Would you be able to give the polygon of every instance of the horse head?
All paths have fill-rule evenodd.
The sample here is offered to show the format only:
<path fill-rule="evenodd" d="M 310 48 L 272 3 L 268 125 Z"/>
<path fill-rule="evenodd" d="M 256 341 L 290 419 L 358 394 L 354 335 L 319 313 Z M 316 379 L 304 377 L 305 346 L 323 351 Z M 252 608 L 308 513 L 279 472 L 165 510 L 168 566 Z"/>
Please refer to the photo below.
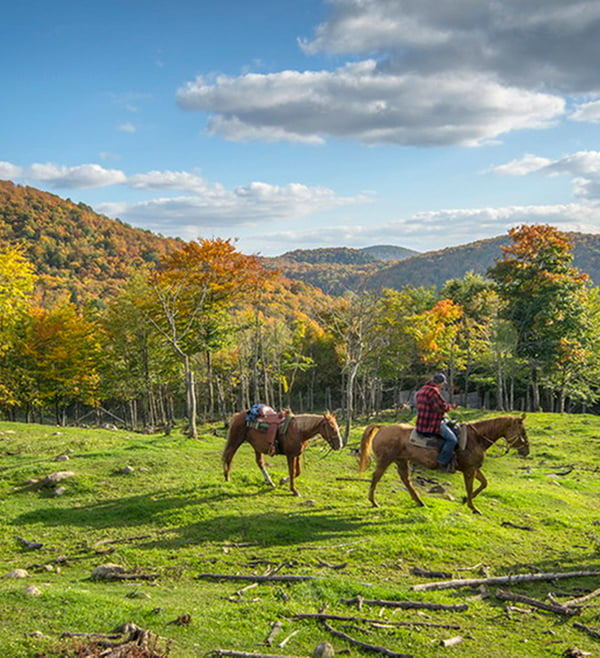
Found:
<path fill-rule="evenodd" d="M 510 424 L 506 432 L 506 440 L 509 447 L 516 449 L 519 455 L 526 456 L 529 454 L 529 442 L 524 424 L 525 414 L 521 416 L 511 418 Z"/>
<path fill-rule="evenodd" d="M 321 422 L 321 433 L 324 439 L 328 442 L 332 449 L 337 450 L 341 449 L 343 446 L 343 441 L 335 416 L 329 412 L 327 412 L 323 415 L 323 419 Z"/>

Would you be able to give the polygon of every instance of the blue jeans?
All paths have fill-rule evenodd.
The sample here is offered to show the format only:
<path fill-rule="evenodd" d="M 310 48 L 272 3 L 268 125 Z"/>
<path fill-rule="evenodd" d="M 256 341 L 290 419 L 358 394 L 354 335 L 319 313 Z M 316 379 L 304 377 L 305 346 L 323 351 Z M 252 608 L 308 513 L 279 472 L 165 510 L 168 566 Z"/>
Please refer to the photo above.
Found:
<path fill-rule="evenodd" d="M 444 443 L 439 453 L 438 460 L 441 464 L 445 465 L 449 464 L 452 459 L 454 451 L 458 443 L 458 438 L 452 429 L 448 426 L 446 421 L 443 420 L 440 427 L 440 436 L 444 439 Z"/>

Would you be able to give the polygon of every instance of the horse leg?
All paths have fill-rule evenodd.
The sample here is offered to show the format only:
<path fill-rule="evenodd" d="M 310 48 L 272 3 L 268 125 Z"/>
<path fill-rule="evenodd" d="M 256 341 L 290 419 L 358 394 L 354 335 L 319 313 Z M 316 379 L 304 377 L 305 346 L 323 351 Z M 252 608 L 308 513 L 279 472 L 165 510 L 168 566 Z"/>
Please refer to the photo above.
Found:
<path fill-rule="evenodd" d="M 296 469 L 298 468 L 298 474 L 299 472 L 299 461 L 300 457 L 296 455 L 288 455 L 287 458 L 288 464 L 289 480 L 290 486 L 290 490 L 295 497 L 300 495 L 295 486 L 295 477 L 297 473 Z"/>
<path fill-rule="evenodd" d="M 222 455 L 222 462 L 225 481 L 229 481 L 232 461 L 237 451 L 246 439 L 246 430 L 244 422 L 238 417 L 234 417 L 229 429 L 226 443 Z"/>
<path fill-rule="evenodd" d="M 375 500 L 374 496 L 376 487 L 378 483 L 392 461 L 388 457 L 378 460 L 375 470 L 372 476 L 368 499 L 371 503 L 373 507 L 379 507 L 378 503 Z"/>
<path fill-rule="evenodd" d="M 414 501 L 420 506 L 426 506 L 422 500 L 419 496 L 417 492 L 414 488 L 410 477 L 409 464 L 407 460 L 398 460 L 397 463 L 397 470 L 400 477 L 406 488 Z"/>
<path fill-rule="evenodd" d="M 242 442 L 236 443 L 232 441 L 229 441 L 226 446 L 223 453 L 222 460 L 223 466 L 223 470 L 225 481 L 230 481 L 230 472 L 233 459 L 236 453 Z"/>
<path fill-rule="evenodd" d="M 265 482 L 268 486 L 275 487 L 275 486 L 267 471 L 264 463 L 263 454 L 255 448 L 255 459 L 256 463 L 260 470 L 263 475 Z"/>
<path fill-rule="evenodd" d="M 465 501 L 467 505 L 471 510 L 475 514 L 482 514 L 474 505 L 472 501 L 473 497 L 473 482 L 477 469 L 473 470 L 465 470 L 463 473 L 464 480 L 466 492 L 466 497 Z"/>
<path fill-rule="evenodd" d="M 480 493 L 487 487 L 488 482 L 486 478 L 483 474 L 480 469 L 477 469 L 474 474 L 474 478 L 478 480 L 480 483 L 478 487 L 472 494 L 472 499 L 476 497 Z"/>

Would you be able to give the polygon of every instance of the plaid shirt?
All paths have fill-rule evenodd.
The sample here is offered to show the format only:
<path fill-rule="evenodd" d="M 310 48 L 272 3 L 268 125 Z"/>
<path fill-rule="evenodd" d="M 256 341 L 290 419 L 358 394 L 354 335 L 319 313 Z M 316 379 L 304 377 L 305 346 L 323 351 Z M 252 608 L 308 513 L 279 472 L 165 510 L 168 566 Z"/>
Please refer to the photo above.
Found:
<path fill-rule="evenodd" d="M 441 422 L 445 413 L 450 407 L 448 403 L 446 403 L 438 389 L 432 381 L 425 384 L 416 394 L 416 405 L 417 413 L 416 430 L 420 433 L 426 433 L 439 434 Z"/>

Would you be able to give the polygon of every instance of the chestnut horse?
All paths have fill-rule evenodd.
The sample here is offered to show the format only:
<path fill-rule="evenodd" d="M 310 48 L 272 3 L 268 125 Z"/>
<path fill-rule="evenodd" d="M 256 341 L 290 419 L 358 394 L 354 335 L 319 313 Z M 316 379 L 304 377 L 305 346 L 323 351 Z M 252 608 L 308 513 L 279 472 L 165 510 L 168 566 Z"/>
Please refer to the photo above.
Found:
<path fill-rule="evenodd" d="M 423 502 L 414 488 L 410 478 L 409 463 L 413 462 L 434 470 L 437 465 L 438 449 L 415 446 L 408 441 L 413 427 L 407 424 L 396 424 L 387 426 L 369 425 L 364 430 L 360 446 L 359 472 L 363 472 L 367 466 L 369 453 L 372 448 L 377 460 L 376 467 L 372 477 L 368 498 L 374 507 L 378 507 L 374 495 L 377 484 L 391 463 L 395 462 L 400 477 L 414 501 L 423 507 Z M 473 513 L 480 513 L 473 503 L 473 499 L 487 487 L 487 480 L 481 470 L 486 450 L 500 438 L 505 438 L 509 448 L 515 448 L 521 456 L 526 456 L 529 452 L 529 445 L 524 423 L 525 415 L 517 417 L 507 415 L 466 423 L 466 444 L 463 450 L 458 449 L 456 453 L 457 469 L 463 472 L 466 494 L 465 501 Z M 478 480 L 479 486 L 473 491 L 474 478 Z"/>
<path fill-rule="evenodd" d="M 278 436 L 279 454 L 286 454 L 288 465 L 290 489 L 295 496 L 300 495 L 295 487 L 295 478 L 301 474 L 301 463 L 300 458 L 309 440 L 319 434 L 328 442 L 332 449 L 337 450 L 343 448 L 343 441 L 334 415 L 326 413 L 321 415 L 311 414 L 301 414 L 291 417 L 285 434 Z M 229 481 L 231 465 L 234 456 L 239 447 L 246 441 L 251 444 L 255 452 L 256 463 L 261 471 L 267 485 L 275 486 L 265 467 L 263 455 L 269 453 L 269 445 L 266 432 L 262 432 L 246 425 L 246 411 L 237 413 L 232 417 L 222 458 L 225 480 Z"/>

